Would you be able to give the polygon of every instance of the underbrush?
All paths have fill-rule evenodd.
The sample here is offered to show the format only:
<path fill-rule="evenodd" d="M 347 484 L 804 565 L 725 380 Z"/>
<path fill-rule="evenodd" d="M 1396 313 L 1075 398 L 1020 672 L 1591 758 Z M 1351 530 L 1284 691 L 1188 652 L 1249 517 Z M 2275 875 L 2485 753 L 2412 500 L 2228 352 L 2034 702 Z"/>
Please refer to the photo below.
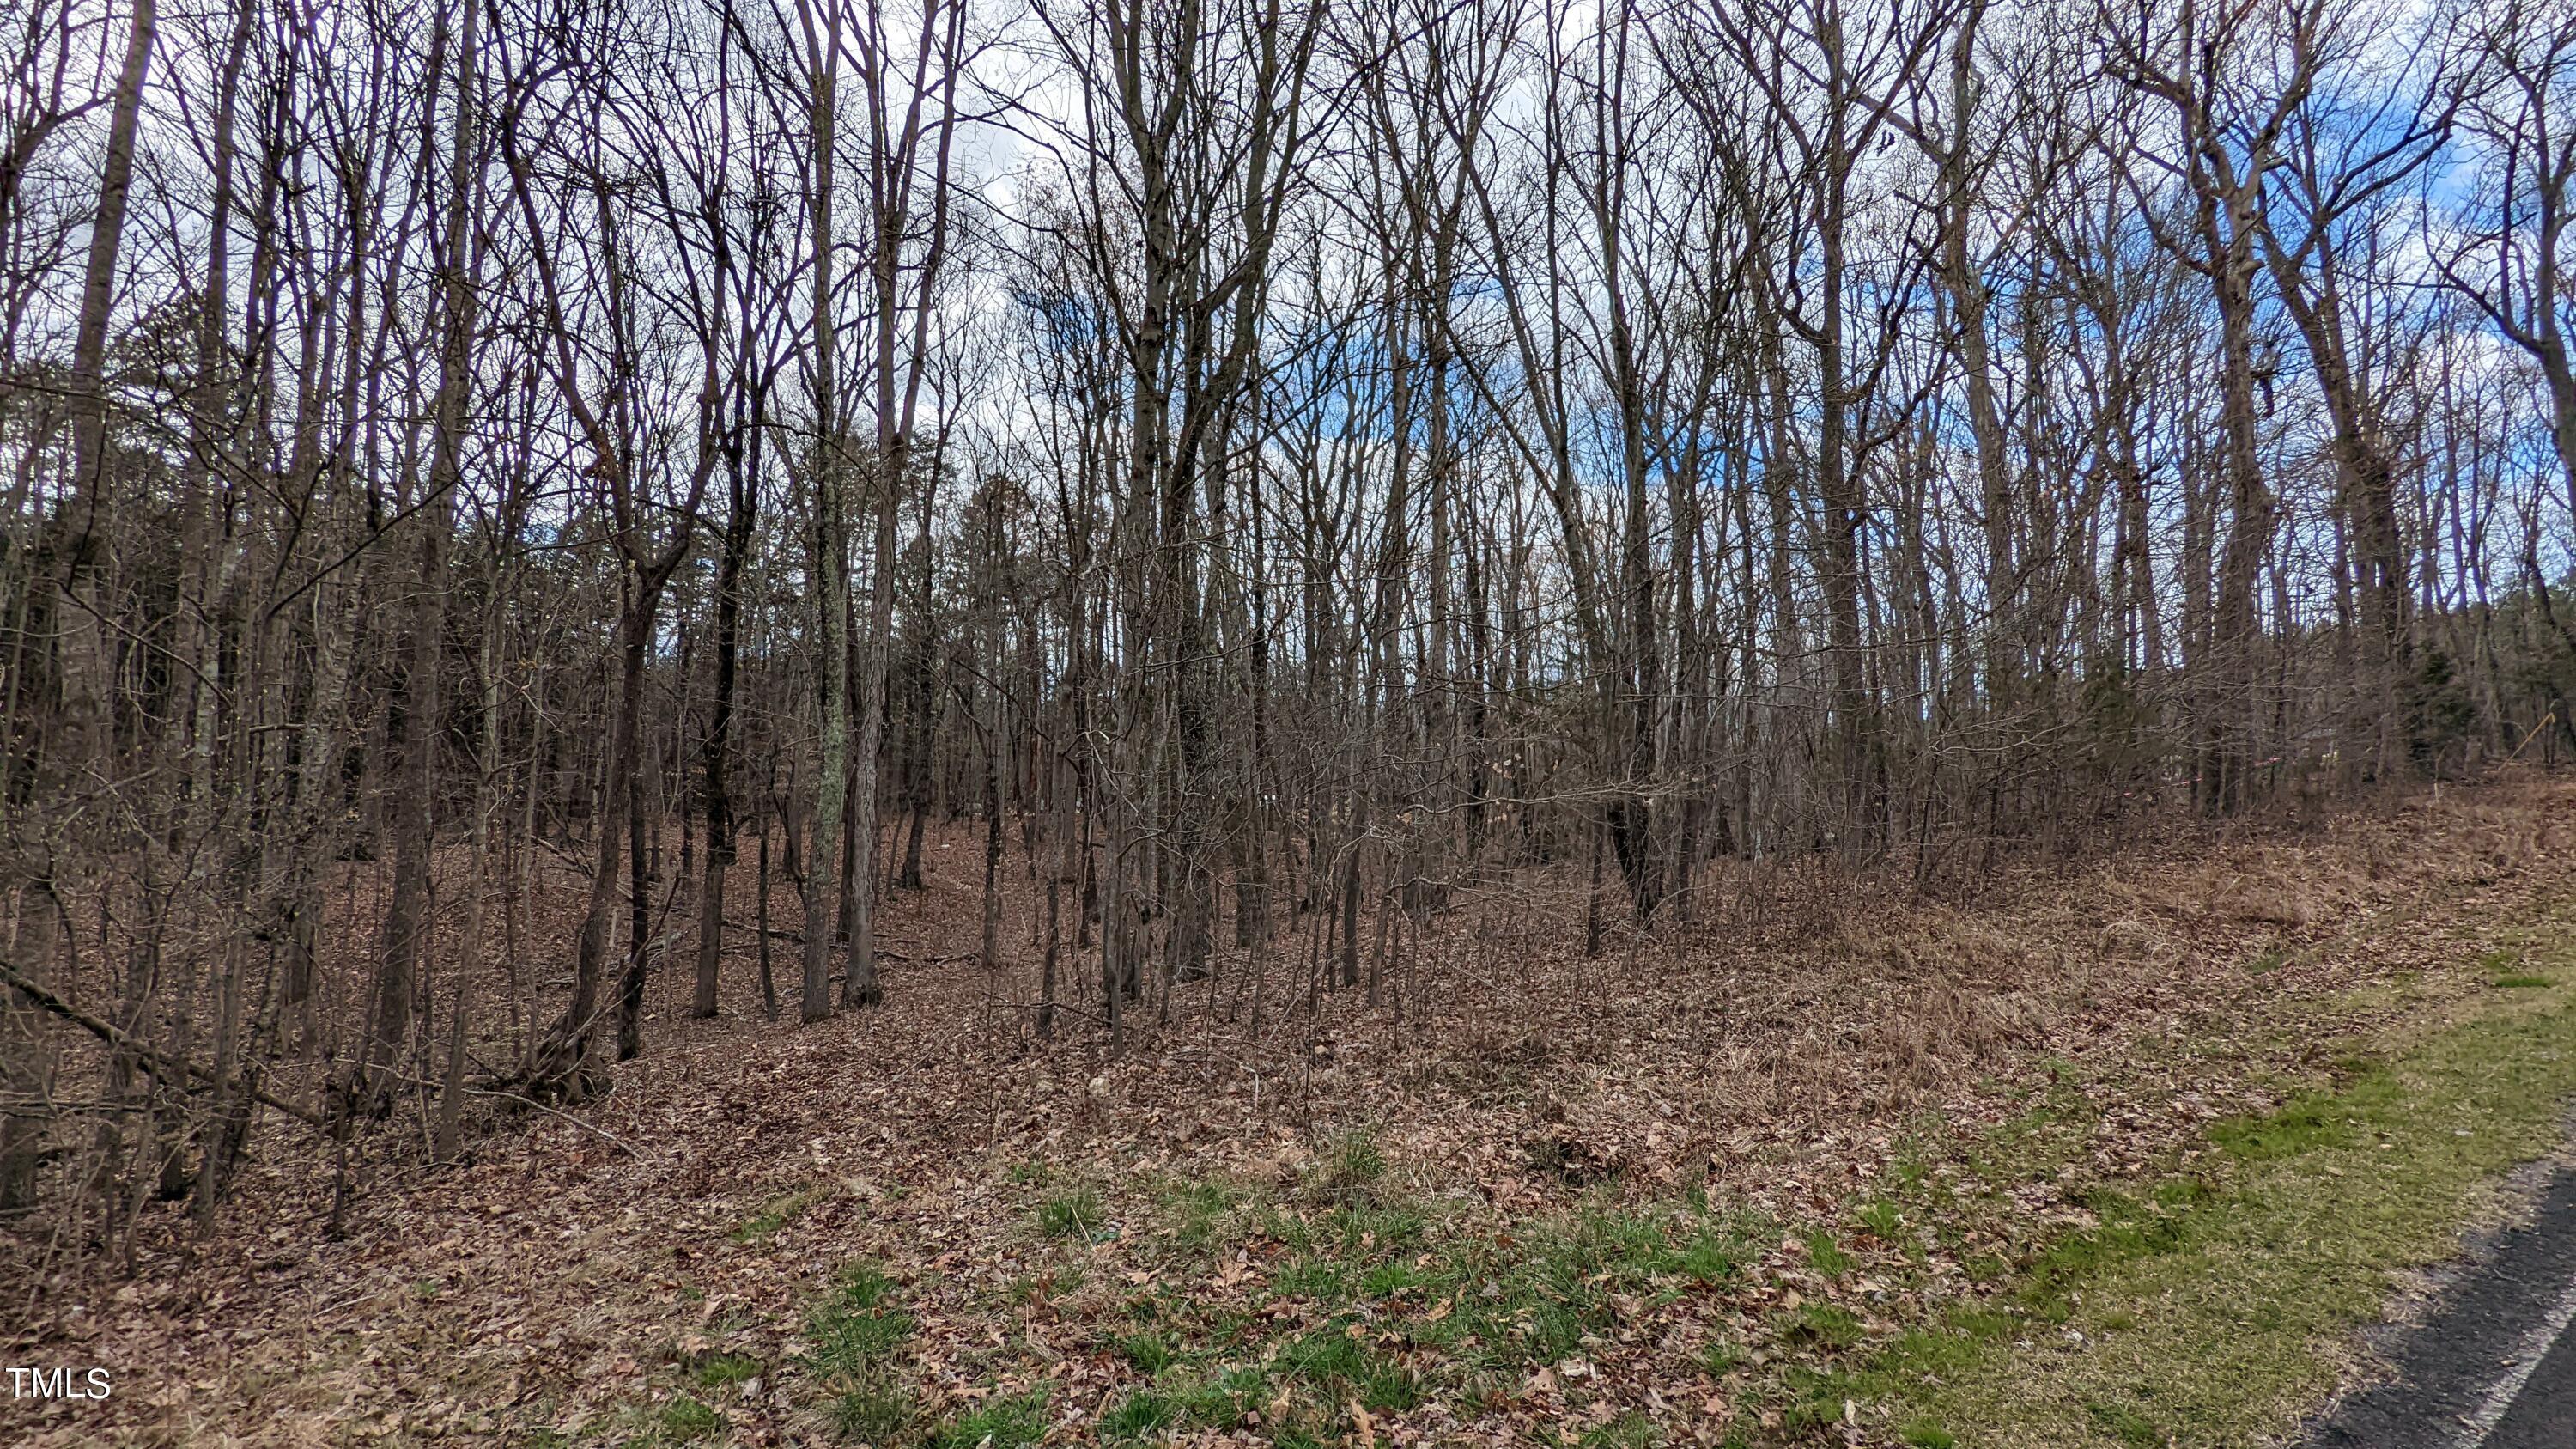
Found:
<path fill-rule="evenodd" d="M 2103 1069 L 2058 1064 L 2002 1124 L 1952 1144 L 1929 1122 L 1870 1192 L 1820 1220 L 1789 1220 L 1697 1193 L 1639 1201 L 1606 1185 L 1561 1208 L 1523 1214 L 1400 1185 L 1383 1144 L 1366 1132 L 1329 1138 L 1291 1181 L 1164 1177 L 1124 1187 L 1031 1182 L 1024 1244 L 1059 1290 L 970 1306 L 1000 1323 L 1037 1309 L 1084 1345 L 1080 1364 L 1005 1345 L 979 1364 L 992 1379 L 977 1405 L 939 1417 L 911 1412 L 889 1364 L 908 1323 L 876 1277 L 848 1278 L 815 1317 L 816 1366 L 838 1434 L 849 1442 L 1013 1446 L 1047 1435 L 1121 1445 L 1217 1434 L 1290 1447 L 1366 1441 L 1398 1422 L 1430 1442 L 1465 1442 L 1510 1421 L 1555 1424 L 1581 1445 L 1649 1445 L 1714 1432 L 1729 1444 L 2252 1444 L 2293 1424 L 2350 1366 L 2349 1333 L 2378 1312 L 2396 1272 L 2445 1255 L 2504 1170 L 2555 1145 L 2560 1104 L 2576 1094 L 2576 991 L 2499 984 L 2419 1027 L 2330 1058 L 2265 1111 L 2212 1114 L 2128 1172 L 2098 1171 L 2120 1097 Z M 2564 976 L 2576 953 L 2546 945 L 2554 915 L 2506 962 L 2477 962 L 2493 980 Z M 1080 1398 L 1054 1392 L 1050 1372 L 1081 1380 Z"/>
<path fill-rule="evenodd" d="M 87 1445 L 114 1431 L 324 1437 L 354 1423 L 380 1443 L 869 1444 L 880 1449 L 1163 1442 L 1683 1444 L 2248 1442 L 2350 1370 L 2347 1329 L 2375 1312 L 2393 1269 L 2442 1252 L 2498 1172 L 2549 1138 L 2569 991 L 2567 872 L 2548 832 L 2570 793 L 2452 797 L 2415 814 L 2002 883 L 1976 902 L 1900 901 L 1823 872 L 1745 869 L 1694 938 L 1581 957 L 1545 912 L 1443 914 L 1390 1005 L 1335 991 L 1287 1007 L 1272 978 L 1264 1030 L 1226 1014 L 1254 984 L 1183 993 L 1168 1028 L 1138 1014 L 1123 1048 L 1069 1027 L 1041 1045 L 1009 1033 L 1012 975 L 894 967 L 887 1006 L 802 1030 L 660 1020 L 692 1049 L 648 1052 L 580 1122 L 524 1115 L 453 1167 L 416 1178 L 359 1174 L 347 1242 L 219 1234 L 189 1272 L 68 1286 L 57 1317 L 119 1370 L 115 1401 L 36 1422 L 39 1445 Z M 167 1408 L 158 1366 L 210 1353 L 202 1398 Z M 2350 1261 L 2316 1261 L 2305 1237 L 2349 1244 Z M 2467 1139 L 2418 1132 L 2460 1111 Z M 393 1392 L 385 1363 L 435 1382 Z"/>

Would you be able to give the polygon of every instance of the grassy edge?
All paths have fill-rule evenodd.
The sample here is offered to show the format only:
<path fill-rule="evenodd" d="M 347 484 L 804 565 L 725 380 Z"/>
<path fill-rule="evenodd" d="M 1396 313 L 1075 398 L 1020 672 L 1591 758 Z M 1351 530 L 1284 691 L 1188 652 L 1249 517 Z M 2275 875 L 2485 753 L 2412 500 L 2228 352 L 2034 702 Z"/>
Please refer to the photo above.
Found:
<path fill-rule="evenodd" d="M 2104 1192 L 2087 1200 L 2097 1224 L 2062 1236 L 2016 1274 L 1997 1301 L 1955 1308 L 1896 1340 L 1861 1368 L 1809 1389 L 1876 1402 L 1898 1426 L 1903 1442 L 1923 1446 L 2250 1444 L 2292 1428 L 2354 1365 L 2353 1332 L 2377 1318 L 2405 1272 L 2453 1255 L 2462 1230 L 2490 1209 L 2504 1174 L 2562 1144 L 2564 1103 L 2576 1095 L 2576 991 L 2521 986 L 2518 976 L 2464 1020 L 2435 1031 L 2380 1063 L 2357 1064 L 2340 1086 L 2297 1096 L 2275 1112 L 2211 1125 L 2212 1171 L 2172 1176 L 2137 1198 Z M 2567 925 L 2563 909 L 2532 932 L 2533 955 L 2561 968 L 2576 964 L 2576 950 L 2542 935 Z"/>

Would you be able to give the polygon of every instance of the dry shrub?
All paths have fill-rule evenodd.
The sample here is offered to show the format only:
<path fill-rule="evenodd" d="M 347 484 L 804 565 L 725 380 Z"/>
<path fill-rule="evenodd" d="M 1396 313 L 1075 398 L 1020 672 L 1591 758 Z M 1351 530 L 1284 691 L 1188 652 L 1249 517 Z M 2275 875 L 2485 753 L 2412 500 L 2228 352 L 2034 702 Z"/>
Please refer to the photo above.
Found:
<path fill-rule="evenodd" d="M 2014 1052 L 2044 1044 L 2057 1013 L 2038 996 L 2018 990 L 1983 990 L 1942 975 L 1913 990 L 1882 996 L 1876 1016 L 1860 1039 L 1895 1080 L 1920 1089 L 1932 1089 L 1957 1076 L 1970 1074 Z"/>
<path fill-rule="evenodd" d="M 1544 1036 L 1529 1025 L 1494 1015 L 1472 1016 L 1454 1030 L 1433 1039 L 1444 1044 L 1408 1062 L 1406 1073 L 1408 1086 L 1441 1085 L 1469 1093 L 1503 1090 L 1526 1084 L 1549 1065 L 1555 1053 Z"/>
<path fill-rule="evenodd" d="M 1937 1084 L 1944 1072 L 1938 1040 L 1930 1024 L 1914 1012 L 1896 1012 L 1879 1020 L 1871 1034 L 1871 1047 L 1884 1061 L 1892 1079 L 1916 1088 L 1929 1088 Z"/>
<path fill-rule="evenodd" d="M 2146 921 L 2124 914 L 2104 924 L 2098 935 L 2099 950 L 2104 959 L 2128 962 L 2145 962 L 2153 960 L 2165 946 L 2163 935 Z"/>

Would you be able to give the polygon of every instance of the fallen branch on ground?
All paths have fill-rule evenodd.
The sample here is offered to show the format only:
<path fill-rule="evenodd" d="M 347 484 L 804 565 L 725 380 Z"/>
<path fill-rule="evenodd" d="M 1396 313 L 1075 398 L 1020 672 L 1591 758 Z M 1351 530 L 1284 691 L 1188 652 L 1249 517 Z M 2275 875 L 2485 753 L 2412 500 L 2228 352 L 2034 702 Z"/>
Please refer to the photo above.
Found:
<path fill-rule="evenodd" d="M 0 983 L 15 989 L 33 1004 L 84 1029 L 132 1057 L 152 1073 L 183 1087 L 190 1076 L 221 1089 L 247 1087 L 253 1098 L 319 1130 L 329 1130 L 321 1114 L 276 1095 L 244 1079 L 227 1080 L 216 1071 L 136 1041 L 114 1025 L 82 1011 L 32 981 L 5 962 L 0 962 Z"/>

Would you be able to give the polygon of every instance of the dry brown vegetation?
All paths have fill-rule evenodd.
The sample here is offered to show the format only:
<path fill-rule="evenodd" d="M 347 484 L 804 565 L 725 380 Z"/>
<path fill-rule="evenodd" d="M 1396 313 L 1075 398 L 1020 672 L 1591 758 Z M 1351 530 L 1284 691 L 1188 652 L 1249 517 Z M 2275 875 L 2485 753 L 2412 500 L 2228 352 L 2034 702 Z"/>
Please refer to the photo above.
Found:
<path fill-rule="evenodd" d="M 1941 903 L 1824 871 L 1729 866 L 1697 905 L 1697 921 L 1583 960 L 1544 873 L 1459 903 L 1391 965 L 1378 1012 L 1356 990 L 1302 997 L 1305 972 L 1273 964 L 1263 1031 L 1251 1031 L 1243 971 L 1174 993 L 1168 1025 L 1136 1027 L 1119 1057 L 1089 1025 L 1042 1044 L 1023 1029 L 1029 966 L 894 965 L 887 1007 L 794 1033 L 765 1029 L 740 967 L 720 1020 L 690 1022 L 680 973 L 655 978 L 648 1050 L 580 1120 L 484 1098 L 466 1163 L 422 1168 L 399 1119 L 358 1142 L 346 1237 L 325 1239 L 331 1180 L 317 1142 L 271 1125 L 240 1195 L 201 1242 L 178 1215 L 145 1226 L 140 1269 L 9 1243 L 14 1357 L 112 1366 L 119 1390 L 106 1405 L 0 1406 L 12 1434 L 69 1446 L 116 1431 L 163 1443 L 443 1442 L 552 1425 L 575 1442 L 620 1441 L 713 1354 L 762 1364 L 759 1396 L 703 1390 L 743 1442 L 804 1442 L 826 1432 L 803 1341 L 809 1309 L 849 1262 L 879 1264 L 913 1315 L 902 1371 L 918 1423 L 1022 1387 L 1052 1358 L 1051 1436 L 1082 1440 L 1146 1373 L 1103 1346 L 1124 1301 L 1174 1273 L 1257 1303 L 1281 1247 L 1252 1232 L 1230 1257 L 1176 1258 L 1154 1225 L 1180 1183 L 1213 1183 L 1315 1214 L 1354 1194 L 1436 1203 L 1504 1233 L 1580 1211 L 1643 1211 L 1703 1190 L 1710 1206 L 1769 1226 L 1741 1274 L 1633 1315 L 1579 1358 L 1579 1383 L 1547 1364 L 1498 1402 L 1424 1401 L 1370 1425 L 1434 1439 L 1521 1416 L 1580 1426 L 1634 1411 L 1676 1433 L 1715 1433 L 1736 1415 L 1704 1356 L 1720 1338 L 1783 1358 L 1834 1347 L 1766 1338 L 1783 1302 L 1849 1300 L 1873 1333 L 1966 1288 L 1952 1259 L 2013 1242 L 1952 1244 L 1896 1290 L 1903 1257 L 1859 1234 L 1857 1268 L 1818 1274 L 1799 1235 L 1883 1193 L 1893 1163 L 1953 1173 L 2051 1081 L 2083 1082 L 2092 1107 L 2056 1178 L 2016 1184 L 2023 1245 L 2082 1215 L 2067 1193 L 2173 1159 L 2208 1119 L 2267 1108 L 2296 1086 L 2329 1079 L 2352 1040 L 2486 986 L 2474 939 L 2576 889 L 2576 785 L 2536 778 L 2405 797 L 2304 827 L 2183 827 L 2101 864 L 2016 866 L 1971 902 Z M 977 908 L 962 840 L 887 922 L 927 956 Z M 1049 1236 L 1048 1202 L 1125 1229 Z M 1383 1165 L 1340 1182 L 1351 1142 Z M 1314 1309 L 1288 1296 L 1261 1309 L 1286 1322 Z"/>
<path fill-rule="evenodd" d="M 954 1449 L 1198 1437 L 1323 1442 L 1951 1437 L 1877 1360 L 1968 1311 L 1992 1348 L 2073 1301 L 2072 1263 L 2183 1240 L 2180 1214 L 2318 1089 L 2514 1122 L 2510 1144 L 2418 1140 L 2404 1220 L 2309 1337 L 2344 1335 L 2384 1269 L 2447 1244 L 2461 1194 L 2536 1152 L 2576 1087 L 2576 954 L 2505 970 L 2558 907 L 2576 687 L 2576 304 L 2558 244 L 2576 209 L 2576 5 L 2308 0 L 2117 8 L 2102 0 L 1395 0 L 289 0 L 38 0 L 0 35 L 0 1340 L 28 1363 L 107 1365 L 113 1400 L 0 1407 L 46 1441 L 815 1442 Z M 2453 1065 L 2505 1017 L 2531 1071 L 2407 1073 L 2367 1060 L 2437 1023 Z"/>

